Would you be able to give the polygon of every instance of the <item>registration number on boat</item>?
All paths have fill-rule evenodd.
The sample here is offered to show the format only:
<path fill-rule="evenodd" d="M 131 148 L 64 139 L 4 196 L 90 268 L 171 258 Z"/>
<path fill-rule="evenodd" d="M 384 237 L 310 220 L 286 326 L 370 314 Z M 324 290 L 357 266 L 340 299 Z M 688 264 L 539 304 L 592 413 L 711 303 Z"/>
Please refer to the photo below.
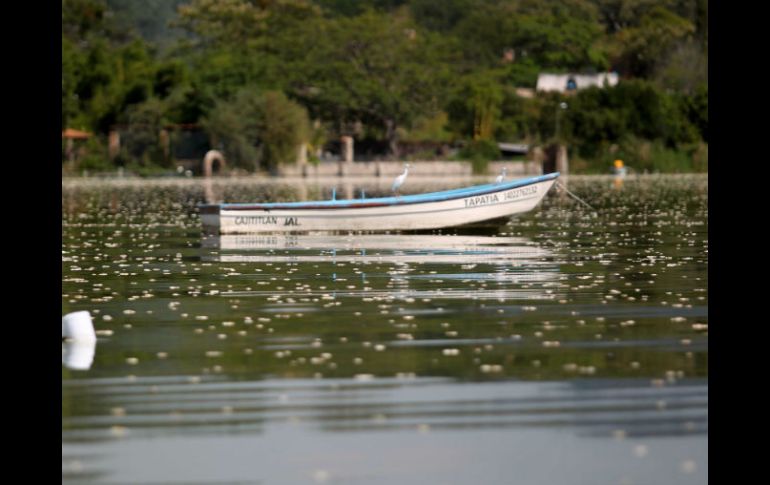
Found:
<path fill-rule="evenodd" d="M 519 188 L 507 191 L 502 194 L 488 194 L 464 199 L 465 207 L 474 207 L 476 206 L 493 204 L 501 202 L 501 198 L 505 201 L 514 200 L 537 192 L 537 186 L 535 185 Z"/>

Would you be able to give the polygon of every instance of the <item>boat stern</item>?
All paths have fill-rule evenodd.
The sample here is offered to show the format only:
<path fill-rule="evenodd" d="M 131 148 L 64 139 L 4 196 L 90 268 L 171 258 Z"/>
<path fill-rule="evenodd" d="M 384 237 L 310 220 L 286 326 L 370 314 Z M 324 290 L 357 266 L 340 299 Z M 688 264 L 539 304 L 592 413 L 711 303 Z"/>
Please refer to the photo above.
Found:
<path fill-rule="evenodd" d="M 218 204 L 202 204 L 198 206 L 204 233 L 219 235 L 221 228 L 221 206 Z"/>

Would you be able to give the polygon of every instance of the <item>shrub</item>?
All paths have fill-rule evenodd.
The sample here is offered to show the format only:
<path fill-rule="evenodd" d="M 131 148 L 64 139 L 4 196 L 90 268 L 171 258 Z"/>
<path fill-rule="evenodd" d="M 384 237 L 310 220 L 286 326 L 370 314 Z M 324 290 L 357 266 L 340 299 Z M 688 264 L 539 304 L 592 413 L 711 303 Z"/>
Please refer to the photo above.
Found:
<path fill-rule="evenodd" d="M 102 172 L 114 169 L 108 158 L 106 147 L 99 138 L 94 136 L 87 140 L 83 147 L 78 150 L 81 154 L 80 158 L 77 161 L 77 169 L 81 171 L 86 170 L 94 172 Z"/>
<path fill-rule="evenodd" d="M 474 174 L 481 174 L 486 173 L 489 161 L 499 159 L 501 154 L 496 142 L 489 140 L 478 140 L 470 143 L 461 149 L 458 154 L 458 158 L 471 161 Z"/>
<path fill-rule="evenodd" d="M 225 156 L 237 166 L 254 169 L 258 169 L 262 165 L 272 171 L 280 164 L 296 161 L 299 146 L 310 138 L 310 127 L 307 113 L 305 109 L 285 96 L 282 92 L 272 91 L 261 93 L 249 88 L 239 91 L 232 100 L 220 100 L 203 123 L 204 128 L 216 141 L 215 146 L 225 152 Z"/>
<path fill-rule="evenodd" d="M 651 172 L 685 173 L 700 171 L 697 164 L 702 163 L 703 151 L 699 144 L 682 145 L 671 148 L 659 140 L 652 141 L 633 137 L 626 137 L 618 144 L 608 149 L 604 150 L 602 154 L 596 158 L 596 162 L 592 168 L 601 173 L 607 173 L 615 159 L 621 159 L 632 170 L 639 173 Z M 707 156 L 707 145 L 705 149 Z"/>

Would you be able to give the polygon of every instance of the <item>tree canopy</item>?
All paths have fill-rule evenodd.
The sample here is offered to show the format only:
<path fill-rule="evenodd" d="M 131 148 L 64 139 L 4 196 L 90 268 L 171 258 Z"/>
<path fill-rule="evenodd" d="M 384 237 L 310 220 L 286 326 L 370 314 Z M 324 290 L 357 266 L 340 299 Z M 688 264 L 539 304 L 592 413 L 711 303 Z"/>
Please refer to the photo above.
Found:
<path fill-rule="evenodd" d="M 381 140 L 389 157 L 405 156 L 402 142 L 438 119 L 444 125 L 430 129 L 444 143 L 460 144 L 502 141 L 541 143 L 553 139 L 557 104 L 566 101 L 570 106 L 563 119 L 563 134 L 583 157 L 602 157 L 607 148 L 632 137 L 677 150 L 708 142 L 708 4 L 706 0 L 373 0 L 62 0 L 62 126 L 87 130 L 103 137 L 114 127 L 133 126 L 138 148 L 125 156 L 163 165 L 153 130 L 180 124 L 204 128 L 211 146 L 222 144 L 239 166 L 264 170 L 292 160 L 296 145 L 309 142 L 311 121 L 331 142 L 342 135 Z M 571 96 L 538 93 L 532 98 L 520 96 L 520 88 L 534 88 L 539 72 L 595 72 L 618 71 L 622 83 L 612 88 L 583 90 Z"/>

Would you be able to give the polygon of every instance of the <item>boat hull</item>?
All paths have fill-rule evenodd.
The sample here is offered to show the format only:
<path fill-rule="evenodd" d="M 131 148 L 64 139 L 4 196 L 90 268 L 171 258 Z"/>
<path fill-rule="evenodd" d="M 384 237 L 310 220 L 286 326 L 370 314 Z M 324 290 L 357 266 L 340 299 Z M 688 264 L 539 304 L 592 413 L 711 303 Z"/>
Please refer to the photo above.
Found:
<path fill-rule="evenodd" d="M 232 234 L 340 231 L 383 232 L 440 229 L 505 218 L 532 210 L 542 199 L 555 182 L 557 176 L 549 177 L 544 176 L 532 179 L 531 183 L 481 186 L 476 190 L 455 191 L 444 197 L 435 197 L 443 200 L 423 200 L 406 196 L 399 198 L 369 199 L 315 203 L 261 204 L 224 204 L 201 206 L 201 217 L 204 228 L 208 233 Z"/>

